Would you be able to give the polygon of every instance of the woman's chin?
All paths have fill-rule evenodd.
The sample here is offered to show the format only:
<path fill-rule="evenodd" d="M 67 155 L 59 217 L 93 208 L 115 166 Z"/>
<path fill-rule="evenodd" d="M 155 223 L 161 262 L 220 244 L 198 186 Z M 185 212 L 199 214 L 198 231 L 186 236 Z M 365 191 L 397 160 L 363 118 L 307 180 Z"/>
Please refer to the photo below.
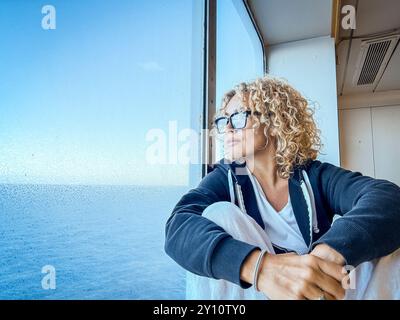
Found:
<path fill-rule="evenodd" d="M 224 158 L 232 162 L 235 161 L 237 161 L 243 159 L 243 155 L 241 154 L 237 154 L 229 152 L 228 152 L 224 154 Z"/>

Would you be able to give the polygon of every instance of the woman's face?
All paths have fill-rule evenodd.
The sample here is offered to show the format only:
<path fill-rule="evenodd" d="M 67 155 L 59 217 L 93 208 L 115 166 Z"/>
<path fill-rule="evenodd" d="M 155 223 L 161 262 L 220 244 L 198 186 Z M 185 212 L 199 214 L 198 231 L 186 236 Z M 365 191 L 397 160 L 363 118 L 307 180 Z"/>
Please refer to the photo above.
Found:
<path fill-rule="evenodd" d="M 255 156 L 258 151 L 265 150 L 266 139 L 263 132 L 265 124 L 261 124 L 259 128 L 253 129 L 252 127 L 254 123 L 250 115 L 247 119 L 246 127 L 243 129 L 233 129 L 230 122 L 228 124 L 224 136 L 224 154 L 225 158 L 232 161 L 244 158 Z M 247 106 L 238 95 L 235 95 L 229 102 L 226 108 L 226 116 L 229 116 L 235 112 L 249 110 Z"/>

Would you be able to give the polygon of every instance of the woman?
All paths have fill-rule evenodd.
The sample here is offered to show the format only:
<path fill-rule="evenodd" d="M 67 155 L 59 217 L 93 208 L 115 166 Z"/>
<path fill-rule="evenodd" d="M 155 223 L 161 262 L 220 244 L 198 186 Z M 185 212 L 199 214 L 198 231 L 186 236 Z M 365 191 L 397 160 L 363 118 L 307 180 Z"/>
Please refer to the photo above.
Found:
<path fill-rule="evenodd" d="M 248 83 L 243 83 L 225 95 L 221 108 L 215 118 L 215 127 L 224 137 L 225 157 L 213 166 L 197 187 L 184 195 L 175 207 L 166 224 L 165 252 L 188 271 L 187 298 L 200 299 L 327 299 L 366 298 L 366 282 L 373 281 L 372 273 L 378 273 L 376 259 L 393 254 L 400 246 L 400 188 L 391 182 L 372 178 L 315 160 L 321 147 L 318 130 L 313 119 L 313 113 L 300 93 L 283 81 L 267 77 Z M 357 267 L 362 277 L 356 276 L 365 283 L 357 283 L 352 295 L 345 291 L 346 273 L 342 271 L 344 265 Z M 391 255 L 389 266 L 397 270 Z M 372 260 L 376 263 L 366 266 L 366 262 Z M 394 281 L 399 281 L 397 272 Z"/>

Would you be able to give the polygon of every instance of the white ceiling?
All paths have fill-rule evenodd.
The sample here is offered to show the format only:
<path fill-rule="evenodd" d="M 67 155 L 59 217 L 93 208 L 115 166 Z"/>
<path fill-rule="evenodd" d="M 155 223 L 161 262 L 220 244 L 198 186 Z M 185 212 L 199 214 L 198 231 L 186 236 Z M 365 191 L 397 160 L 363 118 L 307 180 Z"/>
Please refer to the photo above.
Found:
<path fill-rule="evenodd" d="M 392 28 L 400 27 L 400 0 L 358 0 L 357 17 L 357 24 L 356 29 L 354 32 L 354 36 L 357 36 L 385 31 Z"/>
<path fill-rule="evenodd" d="M 287 42 L 329 35 L 331 34 L 331 24 L 332 0 L 247 0 L 251 10 L 266 44 L 270 45 Z"/>

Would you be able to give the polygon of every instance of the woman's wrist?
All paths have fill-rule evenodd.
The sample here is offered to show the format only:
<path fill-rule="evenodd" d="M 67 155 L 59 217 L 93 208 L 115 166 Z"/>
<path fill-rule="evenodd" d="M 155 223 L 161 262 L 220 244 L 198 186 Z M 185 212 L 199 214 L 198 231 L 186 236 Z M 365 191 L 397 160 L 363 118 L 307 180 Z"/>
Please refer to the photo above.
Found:
<path fill-rule="evenodd" d="M 253 275 L 253 285 L 256 291 L 260 291 L 258 287 L 258 278 L 260 273 L 260 269 L 263 263 L 264 256 L 268 253 L 268 251 L 267 249 L 263 249 L 259 255 L 257 259 L 256 264 L 254 268 Z"/>
<path fill-rule="evenodd" d="M 258 258 L 260 254 L 261 250 L 259 249 L 255 249 L 247 256 L 243 263 L 241 267 L 240 274 L 240 279 L 250 284 L 253 284 L 254 269 Z"/>

